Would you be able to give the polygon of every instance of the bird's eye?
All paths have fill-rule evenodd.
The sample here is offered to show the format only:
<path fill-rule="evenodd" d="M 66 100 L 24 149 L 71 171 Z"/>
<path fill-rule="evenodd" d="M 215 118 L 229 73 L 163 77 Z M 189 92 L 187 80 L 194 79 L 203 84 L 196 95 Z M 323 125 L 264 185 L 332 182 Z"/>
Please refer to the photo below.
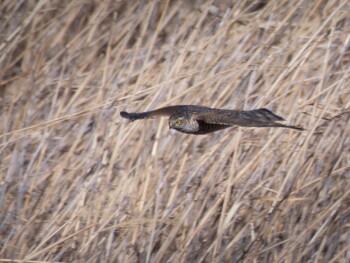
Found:
<path fill-rule="evenodd" d="M 181 124 L 181 122 L 182 121 L 178 120 L 175 122 L 175 126 L 176 124 L 177 126 Z"/>

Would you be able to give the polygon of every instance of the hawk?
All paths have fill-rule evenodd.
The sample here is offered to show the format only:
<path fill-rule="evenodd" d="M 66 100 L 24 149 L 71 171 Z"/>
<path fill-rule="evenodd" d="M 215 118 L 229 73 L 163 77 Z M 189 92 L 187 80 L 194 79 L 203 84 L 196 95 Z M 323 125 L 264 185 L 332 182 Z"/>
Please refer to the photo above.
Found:
<path fill-rule="evenodd" d="M 160 117 L 169 117 L 169 127 L 183 133 L 199 135 L 210 133 L 235 126 L 252 127 L 277 127 L 288 128 L 303 131 L 302 127 L 287 125 L 279 123 L 280 121 L 284 121 L 284 119 L 267 109 L 263 108 L 245 111 L 237 110 L 219 109 L 202 106 L 192 105 L 174 105 L 150 111 L 137 113 L 130 113 L 123 111 L 119 114 L 124 118 L 134 121 L 140 119 L 144 119 Z"/>

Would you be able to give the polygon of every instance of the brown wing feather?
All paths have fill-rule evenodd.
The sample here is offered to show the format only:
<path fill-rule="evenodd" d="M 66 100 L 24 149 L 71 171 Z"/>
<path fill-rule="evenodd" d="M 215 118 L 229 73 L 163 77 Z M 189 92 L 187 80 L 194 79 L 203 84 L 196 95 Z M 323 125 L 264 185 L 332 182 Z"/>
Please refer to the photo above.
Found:
<path fill-rule="evenodd" d="M 178 111 L 183 109 L 186 106 L 181 105 L 178 105 L 174 106 L 170 106 L 161 108 L 151 111 L 136 113 L 129 113 L 124 111 L 120 112 L 120 115 L 124 118 L 126 118 L 132 121 L 139 119 L 143 119 L 160 117 L 164 116 L 165 117 L 169 116 Z"/>
<path fill-rule="evenodd" d="M 196 117 L 197 120 L 203 121 L 207 123 L 225 125 L 235 125 L 249 127 L 282 127 L 295 129 L 300 130 L 304 128 L 276 123 L 276 121 L 283 121 L 284 119 L 267 109 L 262 108 L 260 109 L 252 110 L 248 111 L 228 110 L 212 109 L 211 111 L 203 112 L 199 112 Z"/>

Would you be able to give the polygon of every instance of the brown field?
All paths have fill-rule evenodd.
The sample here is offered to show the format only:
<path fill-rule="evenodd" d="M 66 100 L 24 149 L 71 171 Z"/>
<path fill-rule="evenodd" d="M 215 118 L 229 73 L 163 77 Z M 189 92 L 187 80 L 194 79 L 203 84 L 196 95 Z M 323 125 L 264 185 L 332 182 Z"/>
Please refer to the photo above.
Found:
<path fill-rule="evenodd" d="M 68 0 L 58 1 L 21 1 L 5 0 L 0 2 L 0 157 L 0 262 L 275 262 L 279 263 L 312 262 L 350 262 L 350 0 L 214 1 L 91 1 Z M 131 122 L 120 117 L 119 111 L 144 111 L 174 104 L 194 104 L 220 108 L 249 110 L 264 107 L 284 117 L 288 123 L 306 128 L 304 132 L 278 128 L 233 128 L 203 136 L 187 135 L 168 129 L 167 118 Z"/>

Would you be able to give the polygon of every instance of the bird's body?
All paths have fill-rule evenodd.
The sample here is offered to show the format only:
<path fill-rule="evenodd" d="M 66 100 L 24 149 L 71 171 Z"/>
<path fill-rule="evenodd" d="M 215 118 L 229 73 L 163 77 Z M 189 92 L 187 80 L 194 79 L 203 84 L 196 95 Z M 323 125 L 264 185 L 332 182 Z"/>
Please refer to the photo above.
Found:
<path fill-rule="evenodd" d="M 234 126 L 255 127 L 278 127 L 289 128 L 299 130 L 303 130 L 303 128 L 295 126 L 281 124 L 277 121 L 283 121 L 284 119 L 268 110 L 263 108 L 254 110 L 245 111 L 209 108 L 209 107 L 193 105 L 176 105 L 162 108 L 151 111 L 138 113 L 134 113 L 120 112 L 121 116 L 132 121 L 142 119 L 160 117 L 169 117 L 169 127 L 174 129 L 180 132 L 199 135 L 200 134 L 207 134 Z"/>

